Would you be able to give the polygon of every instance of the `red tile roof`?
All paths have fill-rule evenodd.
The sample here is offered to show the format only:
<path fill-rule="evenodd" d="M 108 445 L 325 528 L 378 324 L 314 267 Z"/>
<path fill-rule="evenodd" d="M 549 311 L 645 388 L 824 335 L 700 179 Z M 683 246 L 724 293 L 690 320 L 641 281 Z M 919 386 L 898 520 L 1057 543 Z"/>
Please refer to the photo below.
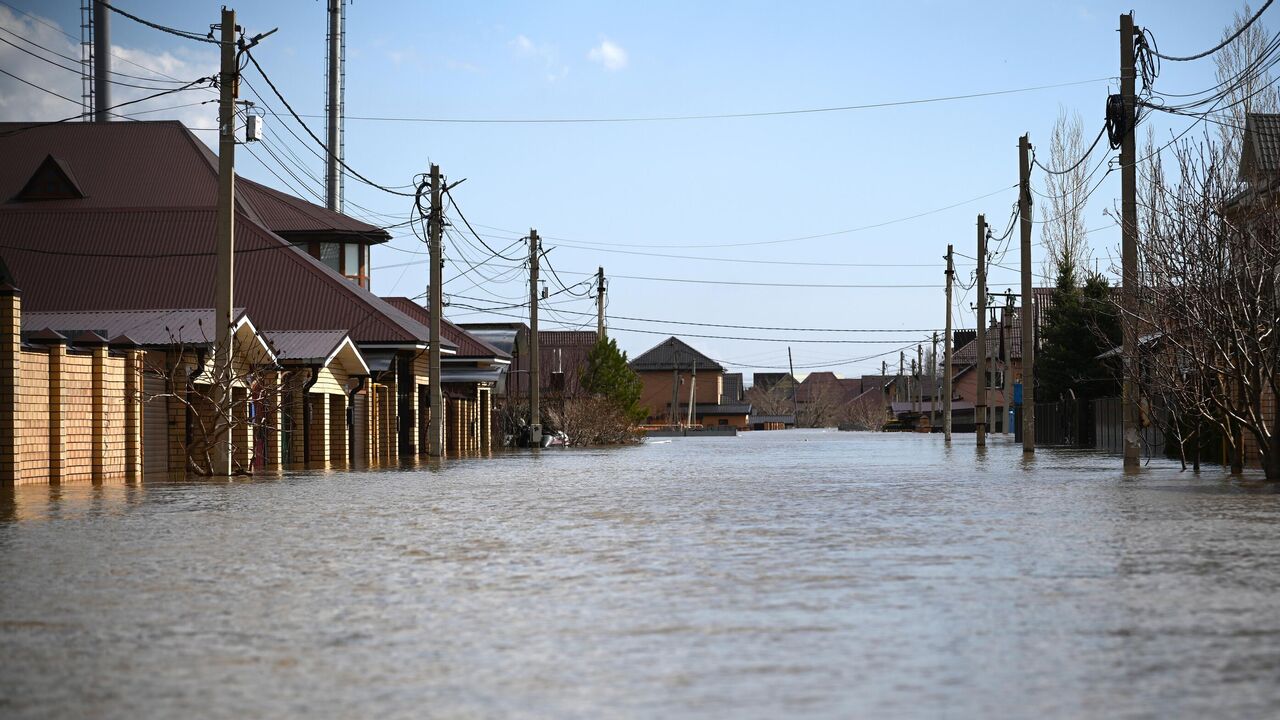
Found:
<path fill-rule="evenodd" d="M 24 305 L 31 310 L 126 310 L 209 306 L 213 300 L 217 168 L 215 155 L 177 122 L 67 123 L 29 127 L 14 123 L 0 124 L 0 198 L 12 197 L 48 155 L 56 155 L 73 173 L 86 198 L 35 202 L 0 202 L 0 254 L 24 295 Z M 266 228 L 252 205 L 253 192 L 241 195 L 236 218 L 235 305 L 245 307 L 261 329 L 294 330 L 348 329 L 356 343 L 420 346 L 428 342 L 427 328 L 299 250 Z"/>

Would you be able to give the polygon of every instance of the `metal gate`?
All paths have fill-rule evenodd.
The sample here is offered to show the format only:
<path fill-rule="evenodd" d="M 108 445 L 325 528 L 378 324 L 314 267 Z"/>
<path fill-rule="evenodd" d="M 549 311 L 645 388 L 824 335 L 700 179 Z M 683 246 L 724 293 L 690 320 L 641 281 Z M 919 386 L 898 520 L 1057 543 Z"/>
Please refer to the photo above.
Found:
<path fill-rule="evenodd" d="M 143 382 L 143 389 L 146 400 L 143 407 L 143 473 L 148 476 L 154 475 L 162 476 L 168 473 L 169 454 L 168 439 L 169 432 L 168 399 L 164 394 L 167 392 L 165 379 L 161 377 L 145 376 Z"/>

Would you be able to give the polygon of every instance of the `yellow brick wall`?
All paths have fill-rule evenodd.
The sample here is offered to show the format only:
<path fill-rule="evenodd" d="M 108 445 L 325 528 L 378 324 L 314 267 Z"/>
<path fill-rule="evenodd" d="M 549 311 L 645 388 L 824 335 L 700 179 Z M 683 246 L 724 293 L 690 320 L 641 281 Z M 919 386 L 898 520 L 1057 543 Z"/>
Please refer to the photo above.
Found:
<path fill-rule="evenodd" d="M 24 480 L 46 478 L 49 471 L 49 446 L 50 410 L 48 401 L 49 367 L 48 354 L 42 351 L 22 351 L 21 356 L 18 385 L 15 389 L 17 398 L 15 412 L 17 429 L 18 463 Z"/>
<path fill-rule="evenodd" d="M 63 480 L 69 482 L 92 481 L 93 453 L 93 402 L 92 359 L 90 355 L 69 353 L 64 361 L 63 372 L 63 394 L 64 400 L 63 419 L 66 444 L 67 463 Z"/>
<path fill-rule="evenodd" d="M 125 403 L 126 399 L 125 368 L 126 362 L 124 357 L 109 356 L 104 360 L 102 395 L 103 426 L 105 431 L 103 435 L 103 451 L 101 461 L 102 472 L 105 477 L 122 477 L 126 470 L 126 461 Z"/>

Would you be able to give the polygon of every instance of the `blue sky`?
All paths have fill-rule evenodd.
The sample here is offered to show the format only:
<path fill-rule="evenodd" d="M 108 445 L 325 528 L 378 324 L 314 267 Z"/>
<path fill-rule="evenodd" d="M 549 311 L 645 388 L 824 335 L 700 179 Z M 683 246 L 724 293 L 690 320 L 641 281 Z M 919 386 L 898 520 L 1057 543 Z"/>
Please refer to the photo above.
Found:
<path fill-rule="evenodd" d="M 491 246 L 503 248 L 535 226 L 566 285 L 603 265 L 610 276 L 611 334 L 634 356 L 673 333 L 746 373 L 785 367 L 790 344 L 798 368 L 830 369 L 845 377 L 879 370 L 880 356 L 896 364 L 897 349 L 944 325 L 943 257 L 948 243 L 972 256 L 977 212 L 1002 230 L 1016 196 L 1018 135 L 1045 145 L 1060 107 L 1081 112 L 1089 139 L 1101 125 L 1104 101 L 1118 74 L 1117 15 L 1132 8 L 1166 53 L 1187 54 L 1213 46 L 1241 4 L 1234 2 L 1110 2 L 542 3 L 356 2 L 348 7 L 347 115 L 463 119 L 600 118 L 739 113 L 828 107 L 969 94 L 1092 80 L 1080 85 L 975 99 L 874 109 L 752 118 L 597 124 L 428 123 L 348 120 L 345 158 L 354 169 L 383 184 L 402 185 L 435 161 L 451 179 L 467 178 L 454 197 Z M 238 21 L 252 33 L 280 28 L 254 51 L 259 62 L 318 135 L 323 133 L 325 3 L 312 0 L 237 3 Z M 116 15 L 112 31 L 117 54 L 183 79 L 213 72 L 217 58 L 209 47 L 148 29 Z M 310 198 L 300 184 L 321 193 L 319 159 L 272 119 L 268 128 L 279 162 L 259 149 L 237 156 L 241 174 Z M 483 268 L 502 283 L 450 279 L 480 255 L 452 239 L 445 288 L 456 296 L 448 316 L 458 322 L 483 319 L 461 305 L 503 305 L 528 298 L 522 272 L 497 264 Z M 406 233 L 373 254 L 375 292 L 417 296 L 427 281 L 421 243 Z M 219 3 L 119 0 L 118 7 L 167 25 L 201 32 L 218 19 Z M 0 76 L 0 117 L 45 120 L 76 112 L 70 104 Z M 1092 197 L 1084 214 L 1096 258 L 1106 270 L 1120 235 L 1107 216 L 1120 185 L 1114 172 Z M 0 66 L 78 98 L 79 79 L 2 47 Z M 1158 86 L 1165 92 L 1192 91 L 1213 84 L 1212 60 L 1165 65 Z M 393 222 L 407 217 L 408 201 L 347 180 L 347 199 Z M 6 2 L 78 37 L 79 1 Z M 0 26 L 76 54 L 72 39 L 0 4 Z M 594 302 L 562 294 L 542 317 L 544 326 L 594 324 Z M 209 103 L 139 117 L 176 117 L 197 128 L 216 125 L 216 107 Z M 729 329 L 624 320 L 620 317 L 786 328 L 790 330 Z M 867 227 L 957 204 L 954 208 L 861 231 L 787 242 L 747 245 Z M 654 282 L 640 277 L 795 284 L 799 287 Z M 973 294 L 958 289 L 956 325 L 971 328 Z M 136 107 L 148 109 L 199 101 L 212 95 L 194 91 Z M 996 269 L 990 277 L 993 291 L 1017 285 L 1016 273 Z M 891 329 L 889 333 L 811 333 L 796 328 Z M 1155 117 L 1158 138 L 1191 122 Z M 697 334 L 765 338 L 768 342 L 693 337 Z M 967 283 L 973 265 L 960 257 L 957 276 Z M 268 90 L 250 68 L 247 79 L 262 93 Z M 118 61 L 115 70 L 148 74 Z M 699 256 L 698 260 L 629 253 Z M 1003 262 L 1016 266 L 1016 247 Z"/>

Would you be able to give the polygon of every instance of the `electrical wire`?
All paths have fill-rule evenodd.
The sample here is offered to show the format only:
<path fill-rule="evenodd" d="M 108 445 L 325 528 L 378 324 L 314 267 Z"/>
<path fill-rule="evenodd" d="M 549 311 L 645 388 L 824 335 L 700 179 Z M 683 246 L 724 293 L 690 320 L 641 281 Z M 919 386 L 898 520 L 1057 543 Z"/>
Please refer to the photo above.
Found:
<path fill-rule="evenodd" d="M 108 3 L 103 0 L 95 0 L 96 3 L 100 4 L 113 12 L 153 29 L 179 37 L 200 42 L 220 45 L 220 41 L 213 39 L 212 34 L 207 35 L 181 30 L 158 24 L 127 12 Z"/>
<path fill-rule="evenodd" d="M 1234 33 L 1215 46 L 1205 51 L 1190 56 L 1172 56 L 1159 53 L 1154 47 L 1150 51 L 1152 55 L 1163 60 L 1180 62 L 1197 60 L 1217 52 L 1227 46 L 1252 26 L 1271 5 L 1274 0 L 1265 0 L 1264 4 Z"/>

